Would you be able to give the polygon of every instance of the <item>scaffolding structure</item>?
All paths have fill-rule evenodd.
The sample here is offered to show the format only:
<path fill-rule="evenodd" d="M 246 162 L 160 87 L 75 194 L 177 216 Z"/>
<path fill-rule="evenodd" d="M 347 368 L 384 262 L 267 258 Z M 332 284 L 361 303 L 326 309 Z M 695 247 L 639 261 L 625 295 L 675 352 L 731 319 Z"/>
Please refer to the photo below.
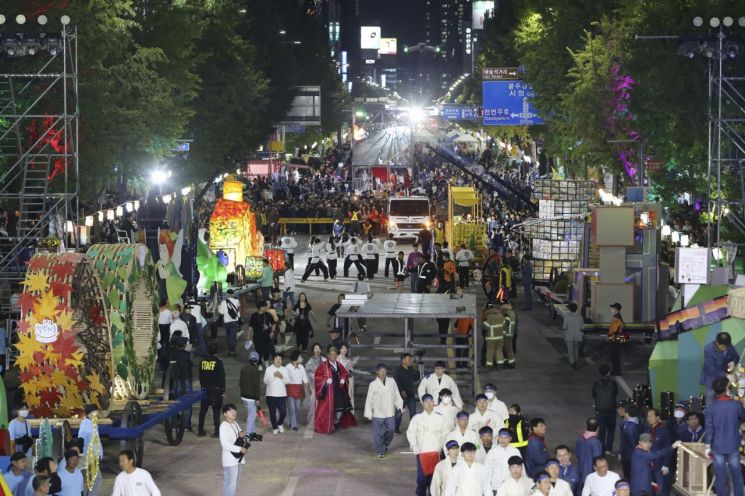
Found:
<path fill-rule="evenodd" d="M 745 56 L 745 51 L 741 42 L 727 33 L 724 28 L 733 24 L 731 18 L 729 23 L 723 22 L 719 24 L 716 36 L 713 40 L 706 40 L 699 42 L 699 52 L 708 59 L 708 158 L 707 163 L 708 209 L 707 244 L 709 248 L 722 246 L 721 233 L 721 222 L 725 218 L 745 235 L 745 75 L 736 75 L 728 63 L 737 58 Z M 722 196 L 723 177 L 726 179 L 740 177 L 740 199 L 727 199 Z M 738 22 L 739 28 L 745 28 L 745 18 L 739 18 Z"/>
<path fill-rule="evenodd" d="M 64 241 L 66 233 L 79 217 L 79 162 L 78 147 L 79 125 L 77 39 L 77 30 L 63 23 L 61 32 L 44 34 L 50 42 L 48 50 L 23 50 L 19 52 L 6 51 L 0 74 L 0 200 L 10 212 L 8 236 L 0 240 L 0 311 L 11 316 L 17 312 L 11 301 L 11 295 L 19 290 L 19 284 L 25 279 L 26 263 L 42 240 L 52 235 Z M 31 71 L 13 71 L 19 67 L 39 67 Z M 77 244 L 78 236 L 74 235 L 70 238 Z M 59 40 L 52 48 L 51 39 Z"/>

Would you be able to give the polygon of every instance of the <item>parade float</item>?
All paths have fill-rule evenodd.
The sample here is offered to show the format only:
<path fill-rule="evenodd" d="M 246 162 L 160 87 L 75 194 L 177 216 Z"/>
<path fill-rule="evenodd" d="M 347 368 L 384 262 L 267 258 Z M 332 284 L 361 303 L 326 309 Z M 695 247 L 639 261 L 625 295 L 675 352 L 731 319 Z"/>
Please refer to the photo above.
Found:
<path fill-rule="evenodd" d="M 263 238 L 256 228 L 256 218 L 248 203 L 243 201 L 242 193 L 243 183 L 229 176 L 223 183 L 223 197 L 217 200 L 210 218 L 209 229 L 209 249 L 216 253 L 222 250 L 227 258 L 226 270 L 228 274 L 236 272 L 236 265 L 243 265 L 249 256 L 263 256 Z"/>

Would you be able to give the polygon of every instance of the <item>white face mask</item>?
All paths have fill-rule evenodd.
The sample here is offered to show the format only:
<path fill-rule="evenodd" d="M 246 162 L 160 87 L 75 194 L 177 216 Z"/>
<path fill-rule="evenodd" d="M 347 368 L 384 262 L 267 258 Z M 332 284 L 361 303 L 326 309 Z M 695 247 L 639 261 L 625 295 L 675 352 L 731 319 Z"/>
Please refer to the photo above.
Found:
<path fill-rule="evenodd" d="M 485 395 L 488 400 L 490 400 L 494 399 L 495 395 L 495 393 L 491 392 L 486 392 Z"/>
<path fill-rule="evenodd" d="M 18 413 L 18 415 L 25 418 L 28 417 L 29 413 L 29 410 L 20 410 Z"/>
<path fill-rule="evenodd" d="M 682 419 L 685 417 L 685 413 L 684 412 L 679 410 L 675 410 L 674 413 L 674 417 L 677 419 Z"/>
<path fill-rule="evenodd" d="M 448 396 L 443 396 L 441 400 L 442 403 L 446 405 L 450 405 L 452 400 L 452 398 Z"/>

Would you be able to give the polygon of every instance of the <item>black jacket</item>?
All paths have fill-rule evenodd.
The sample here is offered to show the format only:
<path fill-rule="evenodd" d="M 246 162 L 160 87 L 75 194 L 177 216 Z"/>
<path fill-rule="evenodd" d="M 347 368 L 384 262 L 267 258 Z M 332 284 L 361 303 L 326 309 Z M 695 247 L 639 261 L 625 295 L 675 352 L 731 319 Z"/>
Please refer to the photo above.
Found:
<path fill-rule="evenodd" d="M 609 413 L 615 411 L 618 392 L 618 386 L 616 382 L 608 376 L 605 376 L 598 380 L 593 384 L 592 393 L 596 411 Z"/>
<path fill-rule="evenodd" d="M 241 397 L 246 399 L 259 400 L 261 395 L 260 386 L 261 388 L 261 374 L 257 365 L 250 361 L 240 369 L 239 385 Z"/>
<path fill-rule="evenodd" d="M 212 356 L 204 359 L 200 363 L 200 367 L 199 378 L 202 389 L 218 389 L 224 392 L 225 388 L 225 372 L 223 362 L 216 356 Z"/>

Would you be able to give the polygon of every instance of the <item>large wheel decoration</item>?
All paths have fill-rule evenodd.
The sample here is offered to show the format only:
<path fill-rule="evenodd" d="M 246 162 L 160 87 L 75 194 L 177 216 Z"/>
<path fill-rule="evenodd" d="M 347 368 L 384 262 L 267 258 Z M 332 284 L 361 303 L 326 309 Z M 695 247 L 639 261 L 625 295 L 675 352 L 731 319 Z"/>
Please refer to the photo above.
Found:
<path fill-rule="evenodd" d="M 134 400 L 130 400 L 126 405 L 121 415 L 120 422 L 120 428 L 124 429 L 131 428 L 135 428 L 141 424 L 143 419 L 141 408 L 138 402 Z M 142 433 L 135 438 L 125 439 L 120 441 L 121 450 L 132 450 L 135 455 L 135 463 L 137 467 L 141 467 L 144 455 L 144 434 Z"/>
<path fill-rule="evenodd" d="M 81 413 L 87 403 L 94 403 L 102 409 L 107 409 L 112 378 L 111 355 L 107 316 L 104 308 L 103 293 L 88 258 L 83 254 L 68 253 L 64 254 L 37 254 L 30 260 L 22 294 L 19 300 L 21 319 L 18 325 L 18 341 L 15 345 L 19 352 L 16 363 L 20 370 L 20 378 L 26 402 L 36 417 L 69 416 Z"/>
<path fill-rule="evenodd" d="M 166 438 L 171 446 L 179 445 L 182 441 L 185 429 L 184 419 L 187 414 L 187 410 L 180 410 L 170 417 L 166 418 L 163 422 Z M 181 375 L 175 362 L 171 362 L 166 373 L 166 378 L 164 382 L 164 400 L 177 400 L 184 392 L 178 387 L 181 380 Z M 192 410 L 190 406 L 188 410 Z"/>
<path fill-rule="evenodd" d="M 100 279 L 104 294 L 110 326 L 113 372 L 128 382 L 137 397 L 144 398 L 150 391 L 154 375 L 158 329 L 157 325 L 158 297 L 156 269 L 149 251 L 144 244 L 97 244 L 88 249 L 88 256 L 93 259 L 93 266 Z"/>

